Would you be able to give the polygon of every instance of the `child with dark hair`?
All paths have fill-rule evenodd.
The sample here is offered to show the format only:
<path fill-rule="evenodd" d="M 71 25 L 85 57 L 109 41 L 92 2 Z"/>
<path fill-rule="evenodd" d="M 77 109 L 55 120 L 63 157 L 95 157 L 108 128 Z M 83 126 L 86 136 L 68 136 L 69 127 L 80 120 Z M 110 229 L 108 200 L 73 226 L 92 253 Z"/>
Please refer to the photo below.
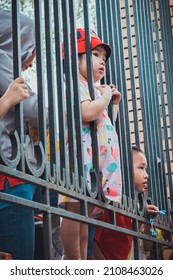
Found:
<path fill-rule="evenodd" d="M 77 39 L 78 61 L 80 85 L 80 98 L 82 121 L 83 130 L 82 131 L 84 154 L 84 163 L 87 168 L 87 179 L 88 185 L 91 189 L 90 171 L 93 167 L 92 162 L 92 146 L 90 126 L 90 122 L 96 121 L 99 156 L 99 169 L 103 175 L 102 185 L 101 186 L 103 194 L 106 198 L 117 202 L 121 202 L 122 186 L 122 181 L 120 163 L 120 154 L 117 134 L 113 125 L 112 124 L 107 112 L 107 108 L 112 98 L 114 105 L 118 105 L 121 98 L 121 95 L 113 84 L 107 85 L 100 85 L 96 86 L 95 83 L 100 81 L 104 77 L 106 63 L 111 54 L 111 49 L 109 45 L 105 43 L 95 34 L 91 33 L 91 45 L 92 70 L 94 85 L 94 92 L 95 100 L 91 99 L 89 92 L 87 72 L 86 47 L 85 30 L 79 28 L 76 30 L 77 34 Z M 63 218 L 61 229 L 61 233 L 65 256 L 66 259 L 87 259 L 88 224 L 86 224 Z M 59 204 L 65 203 L 67 210 L 76 213 L 80 214 L 80 202 L 74 199 L 59 195 Z M 90 215 L 93 209 L 89 209 Z"/>
<path fill-rule="evenodd" d="M 123 260 L 131 258 L 132 241 L 133 239 L 132 237 L 127 235 L 120 232 L 112 231 L 105 228 L 97 227 L 95 232 L 94 241 L 94 259 L 118 260 Z M 146 157 L 144 153 L 141 149 L 136 146 L 132 146 L 133 169 L 134 173 L 134 182 L 136 190 L 139 193 L 145 192 L 148 188 L 148 177 L 147 170 L 147 161 Z M 132 229 L 132 219 L 126 217 L 116 213 L 117 226 L 124 227 L 122 228 Z M 157 214 L 158 209 L 155 205 L 151 205 L 147 204 L 146 206 L 146 210 L 148 214 Z M 108 210 L 104 210 L 103 215 L 98 219 L 105 222 L 110 223 L 110 214 Z"/>

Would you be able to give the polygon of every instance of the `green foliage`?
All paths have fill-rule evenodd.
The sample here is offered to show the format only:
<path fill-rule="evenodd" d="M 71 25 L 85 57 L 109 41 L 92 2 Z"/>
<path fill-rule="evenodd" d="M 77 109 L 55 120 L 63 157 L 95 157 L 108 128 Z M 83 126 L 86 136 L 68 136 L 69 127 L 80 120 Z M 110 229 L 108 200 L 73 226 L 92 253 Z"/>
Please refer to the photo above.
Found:
<path fill-rule="evenodd" d="M 0 0 L 0 10 L 7 10 L 11 9 L 11 0 Z"/>
<path fill-rule="evenodd" d="M 95 0 L 87 0 L 88 2 L 89 9 L 90 21 L 90 25 L 91 29 L 97 30 L 96 29 L 96 13 Z M 77 27 L 82 26 L 84 25 L 83 20 L 83 0 L 75 0 L 76 14 Z"/>
<path fill-rule="evenodd" d="M 28 10 L 29 12 L 32 8 L 33 10 L 34 0 L 20 0 L 19 2 L 21 11 Z M 0 0 L 0 10 L 11 10 L 11 6 L 12 0 Z M 30 12 L 29 13 L 30 15 Z"/>

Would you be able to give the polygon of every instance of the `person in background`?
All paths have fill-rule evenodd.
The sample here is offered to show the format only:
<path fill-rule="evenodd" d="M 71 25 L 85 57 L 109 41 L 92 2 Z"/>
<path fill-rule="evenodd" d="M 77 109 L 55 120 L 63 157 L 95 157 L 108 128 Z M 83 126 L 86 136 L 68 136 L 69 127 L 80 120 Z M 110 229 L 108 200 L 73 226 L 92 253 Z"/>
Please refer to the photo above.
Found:
<path fill-rule="evenodd" d="M 111 54 L 111 50 L 110 46 L 106 44 L 95 34 L 91 32 L 91 52 L 93 72 L 94 88 L 94 93 L 95 99 L 91 101 L 88 85 L 85 36 L 85 30 L 81 28 L 76 29 L 77 35 L 78 61 L 80 85 L 80 95 L 82 122 L 83 127 L 82 131 L 84 155 L 84 163 L 87 168 L 87 182 L 91 188 L 90 171 L 93 168 L 92 163 L 92 149 L 90 129 L 90 122 L 96 121 L 97 127 L 99 158 L 99 168 L 103 175 L 102 185 L 100 187 L 102 190 L 105 197 L 113 201 L 119 202 L 121 201 L 122 187 L 122 180 L 120 164 L 120 158 L 118 138 L 114 127 L 112 124 L 107 112 L 107 108 L 111 100 L 116 105 L 119 100 L 117 97 L 118 92 L 113 84 L 96 86 L 95 83 L 99 82 L 104 77 L 106 64 Z M 64 259 L 82 260 L 87 259 L 88 227 L 88 225 L 83 223 L 77 222 L 69 219 L 63 218 L 61 228 L 61 234 L 64 250 Z M 66 210 L 79 214 L 80 212 L 80 202 L 74 199 L 60 195 L 59 196 L 59 205 L 65 205 Z M 91 207 L 89 210 L 89 216 L 94 211 Z"/>
<path fill-rule="evenodd" d="M 0 251 L 12 254 L 12 259 L 17 259 L 21 260 L 28 259 L 33 259 L 34 255 L 34 211 L 28 207 L 23 207 L 0 201 Z M 0 62 L 0 96 L 2 100 L 6 91 L 19 88 L 23 97 L 29 97 L 23 101 L 23 112 L 24 134 L 27 134 L 28 130 L 28 126 L 34 127 L 36 130 L 38 127 L 38 113 L 37 94 L 25 85 L 23 79 L 19 78 L 12 83 L 13 79 L 13 52 L 12 29 L 12 15 L 10 11 L 1 10 L 0 13 Z M 24 71 L 32 66 L 32 62 L 35 56 L 35 33 L 33 20 L 20 12 L 20 27 L 21 49 L 21 58 L 22 70 Z M 0 191 L 9 194 L 26 199 L 32 200 L 37 187 L 29 183 L 0 174 Z M 10 159 L 12 154 L 12 148 L 9 134 L 15 130 L 15 109 L 12 105 L 1 120 L 2 132 L 1 130 L 0 144 L 3 152 L 7 159 Z M 36 164 L 36 160 L 34 154 L 34 149 L 32 141 L 28 145 L 27 149 L 28 157 L 31 163 L 34 167 Z"/>
<path fill-rule="evenodd" d="M 112 231 L 105 228 L 97 227 L 95 232 L 94 239 L 94 254 L 93 259 L 120 260 L 125 260 L 133 258 L 131 254 L 132 248 L 132 241 L 133 241 L 132 237 L 127 235 L 120 232 Z M 142 150 L 136 146 L 132 146 L 133 169 L 134 173 L 134 182 L 137 193 L 141 193 L 146 191 L 148 187 L 147 161 L 146 157 Z M 132 229 L 132 219 L 121 215 L 116 213 L 117 226 L 124 227 L 122 228 Z M 146 210 L 148 214 L 157 214 L 158 206 L 146 204 Z M 110 214 L 108 210 L 104 210 L 103 215 L 98 219 L 105 222 L 110 223 Z M 144 231 L 148 233 L 148 226 L 147 228 L 142 224 Z M 145 241 L 142 247 L 149 245 Z M 145 253 L 143 250 L 140 255 Z M 150 245 L 151 248 L 151 242 Z M 149 248 L 146 249 L 149 250 Z"/>

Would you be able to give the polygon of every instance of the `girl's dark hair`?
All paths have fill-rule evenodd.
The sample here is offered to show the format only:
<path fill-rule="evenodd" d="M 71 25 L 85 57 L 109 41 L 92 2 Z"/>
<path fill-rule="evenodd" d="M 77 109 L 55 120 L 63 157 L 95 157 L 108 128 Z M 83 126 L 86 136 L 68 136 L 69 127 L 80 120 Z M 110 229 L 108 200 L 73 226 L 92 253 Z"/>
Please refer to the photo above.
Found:
<path fill-rule="evenodd" d="M 143 150 L 138 147 L 139 146 L 133 145 L 132 148 L 132 152 L 137 151 L 135 152 L 140 152 L 144 154 Z"/>

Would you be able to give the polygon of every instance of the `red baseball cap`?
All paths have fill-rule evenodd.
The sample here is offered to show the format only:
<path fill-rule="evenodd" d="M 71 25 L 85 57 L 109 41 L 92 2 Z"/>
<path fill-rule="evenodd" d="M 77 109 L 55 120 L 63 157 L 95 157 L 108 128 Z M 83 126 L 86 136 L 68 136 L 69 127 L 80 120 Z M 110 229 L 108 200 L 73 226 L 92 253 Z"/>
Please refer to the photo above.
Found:
<path fill-rule="evenodd" d="M 91 39 L 91 50 L 95 49 L 96 47 L 101 45 L 104 46 L 104 47 L 106 51 L 106 61 L 108 60 L 111 54 L 111 47 L 107 44 L 102 41 L 97 35 L 94 31 L 91 31 L 90 37 Z M 76 30 L 77 34 L 77 42 L 78 54 L 86 53 L 86 47 L 85 34 L 85 30 L 81 28 L 77 28 Z M 64 43 L 62 46 L 62 56 L 64 60 Z"/>

